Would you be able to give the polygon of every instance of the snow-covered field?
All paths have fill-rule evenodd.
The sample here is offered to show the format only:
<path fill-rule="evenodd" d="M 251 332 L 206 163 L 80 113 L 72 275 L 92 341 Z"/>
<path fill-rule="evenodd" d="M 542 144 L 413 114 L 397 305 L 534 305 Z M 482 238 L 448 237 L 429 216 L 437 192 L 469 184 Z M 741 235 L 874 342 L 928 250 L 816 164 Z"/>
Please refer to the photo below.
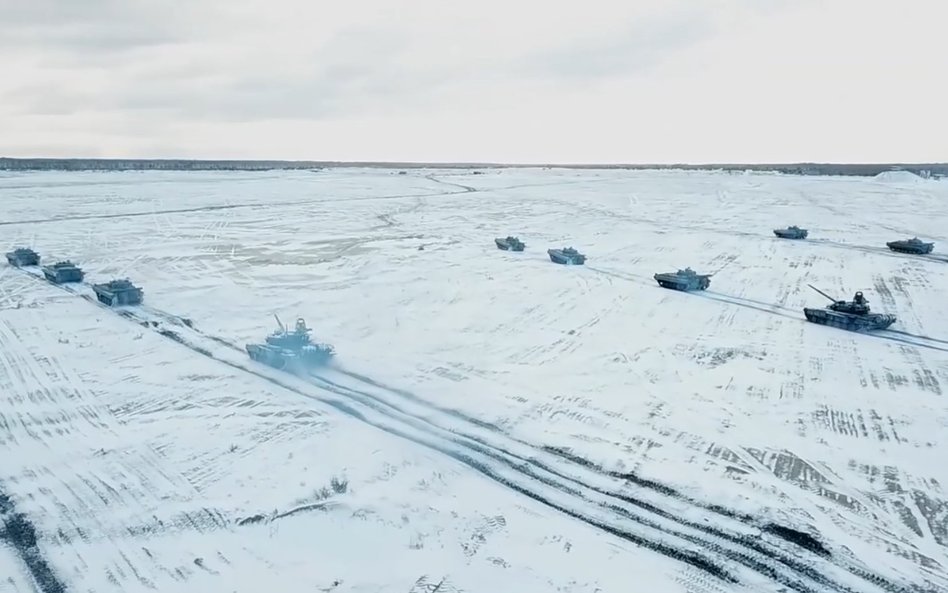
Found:
<path fill-rule="evenodd" d="M 117 313 L 94 304 L 88 284 L 61 288 L 42 282 L 37 269 L 0 269 L 0 591 L 201 592 L 261 591 L 510 592 L 948 591 L 948 254 L 948 183 L 889 177 L 869 179 L 691 172 L 539 170 L 409 171 L 338 169 L 263 173 L 0 173 L 0 245 L 35 247 L 47 263 L 68 257 L 84 266 L 88 283 L 126 276 L 145 289 L 145 305 Z M 290 324 L 299 315 L 339 352 L 333 366 L 312 377 L 297 377 L 251 362 L 241 348 L 275 329 L 274 313 Z M 862 289 L 875 311 L 896 313 L 898 323 L 877 335 L 856 334 L 805 323 L 801 307 L 827 304 L 808 284 L 843 299 Z M 687 266 L 714 275 L 708 292 L 687 294 L 659 288 L 651 275 Z M 930 256 L 896 255 L 884 242 L 914 236 L 937 242 Z M 589 256 L 586 266 L 554 266 L 545 249 L 571 245 Z M 806 241 L 779 240 L 770 230 L 793 223 L 810 230 Z M 496 250 L 493 237 L 517 234 L 528 246 L 522 254 Z"/>

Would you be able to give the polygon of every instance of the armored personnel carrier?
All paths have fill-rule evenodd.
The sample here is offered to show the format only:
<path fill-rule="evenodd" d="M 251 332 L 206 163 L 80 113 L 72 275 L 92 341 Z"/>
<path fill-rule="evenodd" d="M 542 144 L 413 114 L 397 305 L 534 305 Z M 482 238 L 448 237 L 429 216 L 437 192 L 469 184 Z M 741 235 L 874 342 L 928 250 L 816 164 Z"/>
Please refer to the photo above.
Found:
<path fill-rule="evenodd" d="M 548 254 L 552 262 L 565 265 L 583 265 L 586 260 L 586 256 L 580 253 L 572 247 L 566 247 L 558 249 L 548 249 Z"/>
<path fill-rule="evenodd" d="M 806 319 L 811 322 L 819 324 L 852 331 L 868 331 L 885 329 L 897 321 L 897 316 L 890 314 L 871 313 L 868 301 L 861 292 L 856 292 L 852 301 L 837 300 L 809 284 L 808 286 L 831 301 L 831 304 L 822 309 L 808 308 L 803 309 Z"/>
<path fill-rule="evenodd" d="M 58 284 L 73 282 L 81 282 L 84 277 L 84 273 L 81 268 L 69 260 L 56 262 L 55 264 L 43 266 L 43 273 L 47 280 L 53 283 Z"/>
<path fill-rule="evenodd" d="M 523 251 L 526 245 L 516 237 L 510 236 L 503 238 L 495 238 L 495 242 L 498 248 L 498 249 L 510 251 Z"/>
<path fill-rule="evenodd" d="M 784 229 L 774 229 L 773 232 L 778 238 L 795 239 L 805 239 L 808 235 L 808 231 L 795 225 L 792 225 Z"/>
<path fill-rule="evenodd" d="M 17 267 L 26 266 L 32 266 L 39 265 L 40 261 L 40 255 L 31 248 L 18 247 L 5 254 L 9 264 Z"/>
<path fill-rule="evenodd" d="M 675 290 L 686 291 L 706 290 L 710 285 L 710 274 L 697 274 L 690 266 L 684 269 L 680 269 L 675 272 L 661 273 L 656 273 L 653 277 L 661 287 Z"/>
<path fill-rule="evenodd" d="M 335 354 L 334 348 L 330 344 L 313 343 L 309 335 L 310 330 L 302 318 L 297 318 L 295 329 L 290 332 L 283 324 L 275 314 L 278 329 L 265 338 L 265 344 L 247 344 L 245 348 L 251 359 L 268 365 L 275 368 L 293 371 L 302 371 L 328 362 Z"/>
<path fill-rule="evenodd" d="M 141 304 L 143 297 L 143 290 L 135 285 L 128 279 L 115 279 L 105 283 L 93 284 L 92 288 L 100 302 L 109 306 L 136 305 Z"/>
<path fill-rule="evenodd" d="M 918 254 L 927 254 L 933 252 L 934 242 L 924 242 L 915 237 L 910 239 L 893 241 L 886 243 L 890 250 L 901 253 Z"/>

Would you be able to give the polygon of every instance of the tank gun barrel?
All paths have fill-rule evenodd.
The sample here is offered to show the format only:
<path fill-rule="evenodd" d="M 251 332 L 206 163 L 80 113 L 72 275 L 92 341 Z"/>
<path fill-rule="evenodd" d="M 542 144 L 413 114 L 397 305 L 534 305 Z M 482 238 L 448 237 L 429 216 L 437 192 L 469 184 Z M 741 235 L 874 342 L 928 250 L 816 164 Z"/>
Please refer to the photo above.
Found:
<path fill-rule="evenodd" d="M 810 284 L 808 284 L 809 287 L 834 303 L 838 301 L 837 300 Z"/>
<path fill-rule="evenodd" d="M 277 314 L 274 314 L 275 319 L 281 331 L 285 332 L 286 330 L 280 319 Z"/>

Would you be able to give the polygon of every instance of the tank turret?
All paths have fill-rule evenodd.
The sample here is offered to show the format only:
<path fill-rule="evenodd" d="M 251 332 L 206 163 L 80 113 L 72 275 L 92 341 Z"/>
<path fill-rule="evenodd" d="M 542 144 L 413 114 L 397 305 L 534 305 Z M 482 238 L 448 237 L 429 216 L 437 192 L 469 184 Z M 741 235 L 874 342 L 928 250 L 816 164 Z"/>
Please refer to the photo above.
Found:
<path fill-rule="evenodd" d="M 710 280 L 711 274 L 699 274 L 689 267 L 684 269 L 680 269 L 675 272 L 661 273 L 656 273 L 653 277 L 661 287 L 674 290 L 687 291 L 706 290 L 710 285 Z"/>
<path fill-rule="evenodd" d="M 495 238 L 495 244 L 497 245 L 498 249 L 510 251 L 523 251 L 526 245 L 516 237 L 508 235 L 506 238 Z"/>
<path fill-rule="evenodd" d="M 73 282 L 81 282 L 84 278 L 84 273 L 81 268 L 69 260 L 61 261 L 42 267 L 44 275 L 48 281 L 58 284 Z"/>
<path fill-rule="evenodd" d="M 266 337 L 264 343 L 247 344 L 245 348 L 251 359 L 279 369 L 286 369 L 296 372 L 301 371 L 324 364 L 334 356 L 335 352 L 331 345 L 312 342 L 309 334 L 311 330 L 306 325 L 302 317 L 297 319 L 295 328 L 291 331 L 284 327 L 278 316 L 274 316 L 279 328 Z"/>
<path fill-rule="evenodd" d="M 890 314 L 871 313 L 869 303 L 862 292 L 857 291 L 852 301 L 837 300 L 811 285 L 808 286 L 832 302 L 823 309 L 809 308 L 804 308 L 804 313 L 807 320 L 814 323 L 852 331 L 868 331 L 885 329 L 897 321 L 897 316 Z"/>
<path fill-rule="evenodd" d="M 927 254 L 932 252 L 934 247 L 934 243 L 922 241 L 916 237 L 905 240 L 898 240 L 885 243 L 889 249 L 896 252 L 914 254 Z"/>
<path fill-rule="evenodd" d="M 19 247 L 5 254 L 7 260 L 10 265 L 18 267 L 25 266 L 32 266 L 39 265 L 40 261 L 40 255 L 31 248 Z"/>
<path fill-rule="evenodd" d="M 552 262 L 564 265 L 583 265 L 587 259 L 585 255 L 580 253 L 572 247 L 565 247 L 557 249 L 548 249 L 548 254 Z"/>
<path fill-rule="evenodd" d="M 773 231 L 776 236 L 780 238 L 793 239 L 805 239 L 808 235 L 808 231 L 795 225 L 792 225 L 784 229 L 774 229 Z"/>
<path fill-rule="evenodd" d="M 105 283 L 93 284 L 92 288 L 100 302 L 109 306 L 137 305 L 142 303 L 143 297 L 143 290 L 133 284 L 128 278 L 124 279 L 115 279 Z"/>

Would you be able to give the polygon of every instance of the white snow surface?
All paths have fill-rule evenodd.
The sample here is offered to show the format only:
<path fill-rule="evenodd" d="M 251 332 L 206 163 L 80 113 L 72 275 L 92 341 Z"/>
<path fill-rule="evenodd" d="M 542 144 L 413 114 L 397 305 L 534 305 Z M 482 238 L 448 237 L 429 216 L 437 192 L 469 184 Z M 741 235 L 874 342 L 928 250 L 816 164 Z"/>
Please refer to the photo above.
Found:
<path fill-rule="evenodd" d="M 273 591 L 506 592 L 948 591 L 948 302 L 947 185 L 883 186 L 873 179 L 667 171 L 585 171 L 537 168 L 469 171 L 352 169 L 286 172 L 0 173 L 0 235 L 3 246 L 33 246 L 47 263 L 68 258 L 84 266 L 87 284 L 56 288 L 35 269 L 0 268 L 0 497 L 0 591 L 189 592 Z M 298 377 L 252 362 L 241 349 L 275 329 L 274 313 L 287 324 L 302 316 L 338 357 L 315 377 Z M 896 313 L 898 323 L 874 336 L 807 324 L 801 308 L 828 304 L 808 283 L 839 299 L 861 289 L 875 312 Z M 111 310 L 94 304 L 88 283 L 126 276 L 145 290 L 145 306 Z M 651 275 L 686 267 L 714 275 L 706 293 L 684 293 L 658 288 Z M 936 242 L 935 252 L 921 257 L 890 252 L 885 241 L 920 235 Z M 765 530 L 769 522 L 811 534 L 829 551 L 823 556 Z M 545 249 L 572 245 L 589 257 L 585 266 L 554 266 Z M 36 546 L 25 552 L 12 535 L 12 516 L 27 517 L 36 530 Z M 778 240 L 771 231 L 794 223 L 810 231 L 806 241 Z M 523 253 L 499 251 L 492 240 L 512 233 L 527 244 Z M 38 578 L 35 557 L 42 557 L 58 582 Z M 683 552 L 705 559 L 719 572 L 675 558 Z"/>
<path fill-rule="evenodd" d="M 911 184 L 920 183 L 924 183 L 927 181 L 911 171 L 899 170 L 894 170 L 890 171 L 884 171 L 873 177 L 876 181 L 888 183 L 906 183 Z"/>

